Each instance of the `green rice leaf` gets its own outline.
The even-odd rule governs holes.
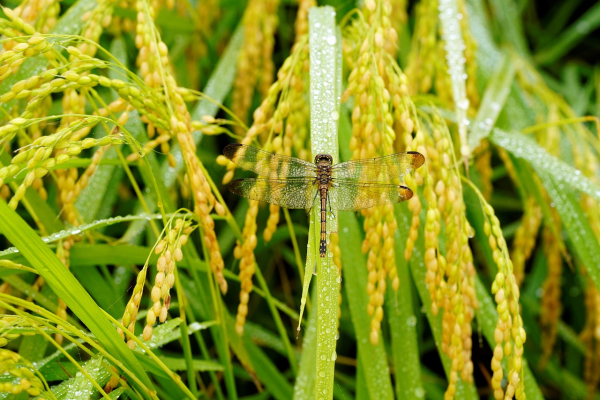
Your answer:
[[[54,291],[90,330],[105,349],[118,359],[147,386],[152,388],[152,383],[141,366],[134,358],[131,352],[102,311],[74,277],[64,266],[56,256],[28,225],[14,211],[10,209],[4,201],[0,199],[0,232],[17,247],[26,258],[31,266],[36,269]]]
[[[342,81],[341,70],[341,32],[336,28],[335,10],[329,6],[313,7],[309,10],[310,90],[310,114],[311,150],[312,154],[330,154],[335,162],[339,162],[338,125],[339,113]],[[334,374],[336,355],[336,337],[338,329],[337,315],[339,294],[339,269],[333,264],[331,251],[327,245],[326,255],[315,259],[317,274],[317,297],[315,298],[317,318],[316,363],[316,375],[315,390],[319,397],[326,399],[333,399]],[[317,232],[320,228],[319,218],[321,210],[319,203],[311,211],[311,227],[314,231],[315,239],[320,236]],[[333,210],[326,222],[328,234],[337,231],[337,210]],[[305,275],[313,269],[312,260],[308,256]],[[316,255],[317,240],[312,241],[309,233],[309,246],[315,246],[311,253]],[[308,295],[306,285],[303,292],[303,299]]]
[[[600,26],[600,3],[596,3],[593,7],[589,8],[583,15],[568,28],[563,31],[557,39],[553,40],[548,47],[539,51],[534,58],[539,65],[547,65],[555,61],[564,55],[593,31]]]
[[[535,169],[538,174],[550,174],[555,180],[561,184],[565,184],[594,198],[600,202],[600,186],[583,175],[580,171],[561,160],[553,156],[531,139],[517,132],[506,132],[500,129],[495,128],[491,137],[492,141],[497,145],[503,148],[518,158],[525,160]]]
[[[564,229],[567,233],[569,238],[569,247],[573,249],[574,253],[585,268],[589,276],[597,287],[600,288],[600,266],[597,261],[600,260],[600,243],[592,230],[588,219],[579,202],[579,196],[569,190],[565,190],[563,185],[549,171],[545,172],[537,171],[548,194],[561,217],[561,221]]]
[[[356,218],[352,213],[342,212],[339,216],[339,227],[340,243],[345,244],[342,250],[343,280],[342,285],[345,290],[344,300],[348,303],[355,332],[358,349],[358,362],[364,374],[366,389],[371,399],[393,399],[394,396],[390,379],[390,374],[382,339],[374,347],[370,340],[370,317],[367,312],[368,297],[366,291],[367,273],[365,257],[361,250],[362,245],[361,228]]]
[[[513,60],[508,56],[505,55],[489,80],[480,106],[475,119],[472,123],[472,127],[469,137],[469,148],[476,149],[482,140],[488,137],[504,105],[509,94],[512,83],[514,79],[515,71]]]
[[[386,307],[386,316],[389,324],[392,348],[392,357],[394,368],[396,398],[423,398],[425,393],[421,376],[421,367],[417,331],[417,319],[413,302],[413,287],[409,267],[404,258],[405,237],[400,235],[398,230],[395,235],[395,250],[397,270],[400,281],[400,288],[396,291],[388,284],[385,303]],[[401,204],[395,207],[403,207]]]

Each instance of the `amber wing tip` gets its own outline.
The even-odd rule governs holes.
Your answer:
[[[401,201],[409,200],[410,199],[413,197],[413,191],[409,188],[405,186],[399,185],[398,188],[398,190],[401,196],[402,196],[402,200]]]
[[[425,160],[425,159],[424,155],[419,152],[414,151],[410,151],[406,153],[408,153],[413,155],[413,169],[416,169],[420,167],[424,164]]]

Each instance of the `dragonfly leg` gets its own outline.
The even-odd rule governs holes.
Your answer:
[[[313,203],[312,201],[313,206],[308,209],[307,212],[307,216],[309,216],[311,211],[312,211],[313,208],[318,194],[318,190],[315,194],[314,198],[313,199]]]

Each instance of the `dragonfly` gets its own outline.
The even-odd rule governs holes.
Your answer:
[[[229,184],[229,190],[233,193],[249,199],[266,202],[290,209],[312,209],[319,197],[321,209],[321,230],[319,252],[321,257],[325,257],[327,251],[326,234],[327,208],[342,211],[356,211],[376,206],[401,202],[412,198],[413,194],[412,190],[406,186],[380,182],[394,180],[423,165],[425,158],[421,153],[413,151],[393,154],[377,158],[360,159],[334,164],[332,155],[326,154],[317,154],[313,163],[297,158],[262,150],[254,147],[236,143],[227,145],[222,153],[240,168],[256,173],[262,177],[254,178],[236,179]]]

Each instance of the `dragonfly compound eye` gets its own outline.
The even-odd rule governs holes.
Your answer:
[[[315,158],[315,164],[317,164],[321,161],[324,160],[328,161],[329,165],[333,163],[333,159],[331,155],[327,154],[318,154]]]

